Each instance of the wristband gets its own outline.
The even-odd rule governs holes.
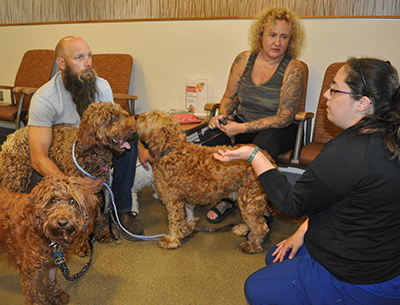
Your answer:
[[[250,156],[248,160],[248,161],[250,164],[259,150],[259,148],[257,145],[254,150]]]

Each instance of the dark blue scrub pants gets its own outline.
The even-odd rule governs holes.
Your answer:
[[[245,292],[246,298],[250,304],[297,304],[301,305],[310,304],[319,304],[323,305],[334,304],[350,304],[375,305],[379,304],[391,305],[400,304],[400,276],[386,282],[370,285],[355,285],[337,280],[333,275],[311,257],[304,245],[292,260],[287,259],[289,252],[286,256],[283,262],[272,264],[274,258],[271,254],[275,251],[276,247],[270,250],[266,258],[267,267],[262,268],[254,273],[246,280],[245,287]]]

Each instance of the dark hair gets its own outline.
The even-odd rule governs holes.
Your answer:
[[[381,132],[384,141],[385,148],[389,150],[392,156],[389,160],[397,159],[400,163],[400,150],[399,146],[400,140],[400,91],[399,80],[397,72],[392,66],[390,62],[374,58],[362,58],[358,59],[353,57],[346,62],[346,67],[348,74],[345,81],[350,88],[352,93],[361,96],[366,96],[372,101],[373,113],[361,119],[358,124],[359,128],[357,133],[362,134],[377,132]]]

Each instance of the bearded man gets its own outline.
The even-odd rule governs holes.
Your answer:
[[[56,61],[60,71],[48,82],[44,85],[33,95],[29,109],[28,136],[32,166],[36,172],[35,177],[40,177],[50,175],[65,175],[49,157],[49,151],[52,140],[52,126],[61,124],[68,125],[74,125],[78,127],[83,113],[91,103],[103,101],[113,103],[113,95],[109,83],[104,79],[98,77],[92,66],[90,46],[81,38],[76,36],[68,36],[60,40],[56,47]],[[125,152],[121,158],[113,158],[114,176],[112,188],[119,218],[123,227],[133,234],[140,235],[144,233],[143,227],[130,211],[132,205],[131,188],[133,183],[137,157],[139,153],[139,160],[144,163],[148,160],[148,151],[138,142],[130,150]],[[102,190],[104,180],[86,177],[82,180],[96,193]]]

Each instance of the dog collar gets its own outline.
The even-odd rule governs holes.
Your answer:
[[[160,158],[161,158],[167,154],[168,153],[174,150],[175,148],[176,147],[172,147],[170,148],[169,148],[163,152],[161,153]]]
[[[108,166],[102,166],[101,168],[100,166],[100,171],[108,171]]]

